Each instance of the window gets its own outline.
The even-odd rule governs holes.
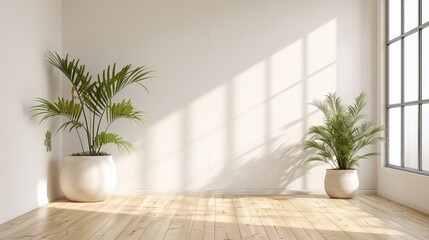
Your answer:
[[[386,45],[387,53],[387,94],[386,99],[387,103],[388,149],[387,153],[388,157],[387,166],[413,172],[429,175],[429,0],[387,0],[387,41]]]

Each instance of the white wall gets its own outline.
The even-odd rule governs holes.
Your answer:
[[[123,96],[133,98],[136,106],[148,113],[148,124],[144,128],[123,125],[115,129],[134,144],[136,149],[129,154],[116,152],[114,148],[106,149],[113,152],[118,166],[118,191],[127,192],[149,191],[156,192],[264,192],[319,191],[323,189],[324,167],[303,163],[304,155],[299,144],[309,126],[320,121],[320,115],[308,103],[330,91],[338,91],[349,104],[360,91],[368,92],[372,104],[368,112],[376,115],[376,0],[307,0],[303,1],[285,0],[231,0],[215,1],[185,0],[122,0],[65,0],[63,8],[63,52],[79,58],[95,73],[112,63],[141,65],[146,64],[155,71],[153,80],[148,81],[149,95],[139,88],[130,89]],[[362,190],[376,190],[376,162],[361,162],[360,173]],[[79,150],[79,145],[64,135],[64,155]],[[69,86],[63,86],[63,93],[68,94]]]
[[[57,175],[58,161],[61,155],[61,134],[56,136],[54,140],[55,151],[47,154],[43,144],[45,131],[53,127],[54,121],[39,127],[38,120],[30,119],[29,108],[34,102],[35,97],[53,98],[61,93],[61,87],[54,74],[44,61],[45,50],[52,50],[61,51],[61,26],[62,20],[61,1],[53,0],[41,0],[37,1],[27,0],[2,0],[0,10],[0,27],[1,31],[0,46],[0,83],[0,107],[1,111],[0,130],[0,223],[6,221],[60,196],[60,192],[57,185]]]
[[[386,150],[384,145],[380,145],[380,149],[383,154],[378,167],[378,180],[377,193],[380,195],[424,212],[429,213],[429,177],[384,167],[386,163],[385,155]],[[379,53],[378,58],[378,79],[381,79],[378,86],[379,98],[379,119],[382,119],[385,123],[385,98],[380,96],[385,96],[385,53],[385,16],[385,1],[379,1],[378,6],[378,33],[379,31],[378,42]]]

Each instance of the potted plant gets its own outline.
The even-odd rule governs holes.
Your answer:
[[[323,101],[316,100],[311,104],[318,108],[324,115],[323,125],[313,126],[309,129],[308,134],[311,138],[304,142],[304,149],[310,149],[315,150],[315,155],[308,160],[311,161],[319,161],[327,163],[332,167],[327,170],[324,184],[326,193],[333,198],[352,198],[357,192],[359,185],[359,181],[356,169],[360,159],[368,159],[378,153],[374,152],[363,153],[361,150],[366,146],[371,145],[384,138],[378,136],[378,133],[384,130],[384,126],[376,126],[371,121],[366,119],[367,116],[362,113],[367,103],[365,95],[363,92],[356,97],[353,105],[344,105],[342,99],[335,93],[329,93]]]
[[[130,100],[116,101],[115,96],[129,85],[139,85],[148,91],[141,81],[148,79],[150,71],[144,66],[134,67],[128,64],[117,72],[116,65],[108,66],[95,81],[85,67],[76,59],[63,58],[57,53],[47,52],[47,62],[60,70],[71,85],[71,98],[58,97],[55,101],[50,101],[43,98],[37,98],[37,104],[31,107],[34,116],[42,116],[41,122],[53,117],[63,117],[64,121],[57,131],[64,130],[76,131],[82,152],[64,157],[60,177],[60,184],[64,194],[71,201],[102,201],[111,195],[116,185],[116,168],[112,156],[102,151],[103,146],[107,144],[114,144],[121,150],[128,150],[132,148],[131,144],[116,134],[109,131],[111,125],[120,119],[127,119],[144,125],[143,112],[135,109]],[[45,139],[45,145],[50,146],[49,139]]]

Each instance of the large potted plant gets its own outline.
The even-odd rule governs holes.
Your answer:
[[[370,145],[384,139],[377,134],[385,129],[384,127],[375,125],[362,112],[367,104],[367,100],[363,92],[355,98],[354,104],[350,105],[344,105],[342,99],[335,93],[329,93],[323,101],[319,100],[315,100],[312,104],[320,110],[324,115],[323,125],[311,126],[308,132],[309,138],[304,144],[304,149],[308,149],[315,150],[315,155],[308,160],[325,162],[330,165],[332,169],[327,169],[324,185],[326,193],[333,198],[352,198],[356,193],[359,187],[359,181],[356,169],[360,159],[368,159],[377,154],[377,152],[367,152],[365,153],[361,150],[366,146]]]
[[[144,125],[143,112],[135,109],[130,100],[116,100],[115,96],[129,85],[139,85],[148,91],[141,81],[148,79],[150,71],[144,66],[135,67],[127,65],[118,71],[115,64],[106,68],[95,81],[78,59],[69,60],[68,55],[64,58],[57,53],[47,52],[47,62],[60,70],[71,85],[71,98],[58,97],[54,102],[43,98],[37,98],[37,104],[31,107],[34,116],[42,116],[41,122],[53,117],[63,117],[62,125],[57,130],[75,131],[79,140],[81,151],[64,157],[60,177],[60,184],[64,194],[71,201],[101,201],[110,196],[116,185],[116,168],[112,156],[102,151],[103,147],[107,144],[114,144],[121,150],[128,150],[133,146],[118,135],[109,131],[113,123],[120,119],[127,119]]]

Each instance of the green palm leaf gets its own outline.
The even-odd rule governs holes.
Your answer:
[[[92,76],[86,70],[85,65],[81,65],[79,60],[69,60],[68,55],[63,59],[58,53],[47,52],[47,61],[61,71],[68,79],[72,86],[72,98],[77,97],[83,100],[93,84],[91,81]]]
[[[315,155],[308,160],[313,161],[320,161],[329,163],[333,168],[344,169],[350,169],[358,165],[359,159],[367,159],[378,153],[372,152],[362,155],[358,154],[363,147],[373,144],[385,138],[376,135],[386,129],[382,126],[374,126],[371,121],[364,121],[365,116],[362,112],[367,104],[367,101],[364,92],[357,96],[353,105],[345,106],[341,98],[335,93],[328,93],[323,101],[319,100],[315,100],[312,104],[320,110],[324,115],[323,125],[316,126],[312,126],[307,133],[311,138],[304,143],[304,149],[312,149],[316,150]]]
[[[98,79],[92,87],[91,85],[91,89],[89,97],[91,102],[94,103],[95,108],[92,110],[101,115],[104,111],[110,104],[114,96],[119,92],[124,89],[128,86],[133,84],[137,84],[143,87],[147,92],[147,88],[141,82],[151,77],[149,75],[152,71],[148,71],[146,67],[134,67],[131,65],[127,65],[118,72],[116,70],[116,63],[112,66],[108,65],[107,70],[103,71],[102,75],[98,75]]]
[[[68,120],[59,127],[57,131],[61,129],[69,129],[69,131],[79,128],[84,126],[80,121],[81,115],[83,110],[81,105],[73,100],[69,100],[62,98],[58,98],[56,102],[51,102],[43,98],[39,98],[36,100],[39,104],[31,107],[31,111],[34,112],[33,117],[38,115],[42,115],[42,118],[40,122],[44,121],[50,118],[57,116],[63,116]]]
[[[143,124],[145,123],[143,112],[139,111],[136,110],[132,105],[130,100],[126,101],[124,100],[122,101],[123,102],[110,104],[106,109],[106,115],[107,123],[109,124],[113,123],[116,119],[124,118],[135,121],[135,122]]]
[[[111,143],[116,145],[120,151],[124,149],[128,151],[132,148],[132,147],[131,143],[128,142],[123,139],[116,134],[112,133],[100,132],[95,138],[95,148],[98,149],[98,153],[99,152],[102,146]]]
[[[117,145],[119,149],[124,149],[129,150],[132,145],[114,133],[106,133],[109,126],[117,120],[123,118],[131,120],[138,123],[145,124],[143,112],[135,109],[129,100],[124,100],[114,103],[112,101],[115,96],[121,91],[133,84],[141,85],[147,92],[147,88],[143,84],[143,80],[150,78],[149,74],[151,73],[145,66],[135,67],[131,65],[127,65],[118,71],[116,69],[116,64],[109,66],[94,81],[90,74],[86,69],[85,65],[81,64],[79,59],[69,59],[68,54],[64,59],[57,53],[48,52],[46,61],[61,71],[71,85],[71,99],[59,98],[54,103],[42,98],[36,99],[37,104],[31,107],[34,116],[42,116],[41,122],[53,117],[61,116],[67,118],[57,130],[76,130],[81,146],[83,155],[100,153],[101,147],[106,144],[112,143]],[[86,140],[86,150],[80,134],[83,133],[82,137]],[[106,130],[101,133],[100,126],[106,126]]]

